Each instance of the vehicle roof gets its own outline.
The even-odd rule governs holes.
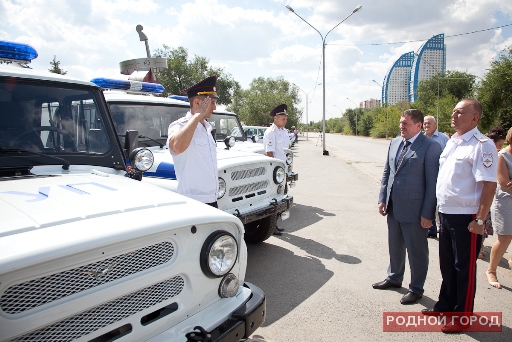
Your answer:
[[[53,81],[92,86],[96,88],[98,87],[96,85],[90,82],[77,79],[64,75],[52,73],[46,70],[36,70],[19,66],[16,62],[11,64],[0,64],[0,75],[3,76],[20,78],[29,79],[35,79],[47,81]]]
[[[139,94],[127,93],[123,91],[113,90],[104,90],[104,95],[107,102],[125,102],[123,101],[130,102],[150,103],[161,104],[173,104],[182,106],[186,107],[190,107],[190,104],[187,102],[169,98],[149,95]]]

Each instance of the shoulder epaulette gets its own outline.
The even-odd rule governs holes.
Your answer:
[[[474,134],[475,138],[477,138],[480,142],[484,142],[490,139],[484,135],[480,132]]]

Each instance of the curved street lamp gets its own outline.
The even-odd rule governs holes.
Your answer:
[[[303,21],[316,31],[320,36],[322,40],[322,48],[323,80],[322,85],[323,83],[323,108],[322,127],[323,149],[323,155],[329,155],[329,153],[326,149],[325,138],[326,123],[325,122],[325,47],[326,43],[325,42],[327,37],[329,33],[337,27],[347,19],[362,8],[362,5],[357,6],[349,15],[336,25],[332,29],[328,31],[325,37],[314,27],[308,22],[294,11],[289,5],[284,6],[291,12],[297,16]]]
[[[316,89],[316,87],[311,90],[308,92],[306,92],[294,83],[291,83],[300,90],[305,93],[306,97],[306,136],[308,141],[309,126],[308,115],[308,97],[309,93],[315,89]],[[323,84],[321,83],[317,84],[319,85]]]

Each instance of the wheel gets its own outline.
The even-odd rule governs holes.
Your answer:
[[[268,239],[273,233],[276,227],[277,221],[277,214],[273,214],[257,221],[252,222],[245,225],[245,233],[244,238],[247,244],[255,244],[260,243]]]

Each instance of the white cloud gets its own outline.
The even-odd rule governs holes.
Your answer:
[[[447,48],[447,68],[461,70],[483,75],[490,62],[505,47],[512,45],[512,27],[466,35],[450,36],[508,24],[512,18],[512,2],[508,0],[439,0],[423,1],[395,0],[391,2],[378,2],[323,0],[265,0],[257,1],[221,0],[192,0],[179,3],[162,0],[34,0],[28,1],[0,0],[1,39],[30,43],[39,53],[39,58],[32,63],[33,67],[48,69],[54,54],[70,76],[85,79],[96,77],[120,77],[118,63],[123,60],[144,57],[146,53],[144,43],[139,41],[135,26],[142,23],[152,51],[164,44],[172,47],[185,46],[190,54],[208,57],[213,65],[222,67],[245,87],[256,77],[283,77],[309,92],[322,80],[322,41],[320,35],[297,16],[285,9],[286,3],[324,35],[361,3],[364,7],[328,34],[326,50],[326,105],[330,112],[339,113],[334,104],[342,108],[353,107],[346,97],[357,103],[371,97],[381,96],[372,78],[380,83],[392,64],[404,53],[417,50],[425,40],[438,33],[445,33]],[[310,119],[319,120],[322,110],[321,85],[316,90],[310,94]],[[413,41],[396,45],[385,43]]]

